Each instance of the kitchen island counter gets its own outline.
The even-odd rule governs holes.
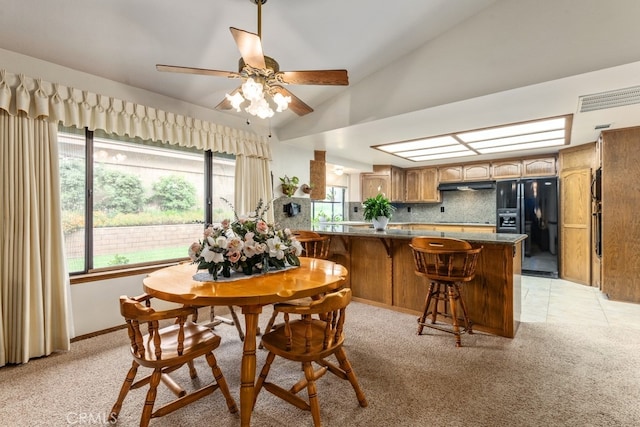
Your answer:
[[[462,286],[467,308],[475,330],[511,338],[515,336],[520,318],[522,241],[528,236],[516,234],[474,233],[397,229],[389,229],[382,231],[357,226],[320,224],[312,227],[312,231],[331,236],[331,259],[345,266],[349,270],[348,283],[356,300],[417,315],[421,315],[428,286],[426,278],[415,275],[415,267],[409,241],[416,236],[448,237],[469,241],[474,247],[483,246],[477,266],[475,278]],[[417,323],[406,327],[417,327]]]

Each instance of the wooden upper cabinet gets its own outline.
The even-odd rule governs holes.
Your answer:
[[[390,200],[398,202],[404,202],[405,198],[405,172],[402,168],[392,167],[391,170],[391,177],[390,188],[391,196]]]
[[[463,181],[474,181],[491,180],[491,167],[489,163],[479,163],[477,164],[468,164],[463,166]]]
[[[405,202],[440,202],[440,191],[438,191],[438,168],[423,168],[421,169],[414,169],[406,170],[405,183],[406,189]]]
[[[378,193],[382,193],[393,202],[403,202],[405,193],[405,173],[403,169],[390,166],[379,166],[375,165],[373,173],[367,173],[361,174],[361,197],[363,201],[371,197],[375,197]]]
[[[452,165],[439,167],[438,172],[439,182],[443,183],[450,182],[479,181],[491,179],[491,168],[489,163],[472,163],[474,164]]]
[[[491,175],[493,179],[506,179],[517,178],[521,177],[522,171],[522,162],[518,160],[511,160],[507,161],[496,161],[492,163],[491,169]]]
[[[438,176],[439,182],[459,182],[463,180],[463,165],[454,165],[452,166],[443,166],[438,168]]]
[[[388,196],[390,187],[390,176],[388,175],[371,174],[361,174],[361,197],[363,201],[369,198],[374,197],[379,193],[383,193]]]
[[[547,157],[549,158],[528,159],[522,160],[522,176],[525,177],[550,176],[555,176],[557,171],[556,170],[556,157]]]

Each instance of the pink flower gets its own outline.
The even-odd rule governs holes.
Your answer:
[[[241,257],[241,253],[238,251],[234,251],[232,252],[227,252],[227,256],[230,262],[234,263],[238,261]]]
[[[228,219],[224,219],[221,223],[222,228],[224,229],[228,229],[230,225],[230,220]]]
[[[204,231],[204,237],[206,238],[214,235],[215,232],[213,226],[208,226]]]
[[[188,250],[188,254],[191,260],[194,261],[197,259],[198,255],[201,251],[202,250],[202,246],[197,242],[193,242],[195,243],[192,243]]]
[[[264,234],[266,234],[268,231],[268,227],[267,223],[261,220],[259,220],[256,225],[256,229],[259,233]]]

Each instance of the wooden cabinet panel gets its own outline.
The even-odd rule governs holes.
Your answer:
[[[391,196],[391,201],[402,202],[405,200],[405,171],[399,168],[393,167],[391,170],[391,180],[390,184]]]
[[[392,305],[392,262],[391,258],[388,254],[386,245],[391,245],[391,241],[380,238],[349,238],[350,246],[349,251],[353,256],[350,257],[350,263],[351,269],[349,273],[351,280],[351,287],[354,297],[388,305]]]
[[[484,163],[480,164],[469,164],[463,166],[463,181],[478,181],[487,180],[491,179],[491,168],[489,163]]]
[[[640,127],[602,132],[602,260],[602,291],[608,294],[611,299],[636,303],[640,303],[640,257],[640,224],[638,212],[640,204],[640,136]]]
[[[382,193],[393,202],[403,202],[405,193],[405,174],[403,169],[390,166],[383,166],[375,165],[373,173],[367,173],[361,174],[361,199],[363,201],[371,197],[375,197],[378,193]]]
[[[562,240],[560,247],[560,278],[589,285],[591,284],[591,206],[590,193],[591,169],[577,169],[563,172],[560,177],[561,222],[560,233]]]
[[[491,177],[494,179],[506,179],[517,178],[521,177],[522,171],[522,165],[521,161],[517,160],[511,160],[509,161],[497,161],[492,163],[491,172]]]
[[[439,182],[461,182],[464,178],[463,173],[463,169],[462,165],[455,165],[453,166],[444,166],[438,168]]]
[[[405,202],[440,202],[440,193],[437,188],[438,184],[438,170],[435,168],[424,168],[422,169],[413,169],[407,170],[405,177],[406,187]]]
[[[363,201],[369,198],[374,197],[379,193],[389,194],[390,186],[390,176],[386,175],[368,174],[361,174],[361,197]]]
[[[556,170],[556,160],[553,156],[548,158],[532,159],[527,159],[522,161],[522,176],[525,177],[550,176],[555,176],[557,171]]]

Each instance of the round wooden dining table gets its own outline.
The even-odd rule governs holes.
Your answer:
[[[347,275],[347,269],[339,264],[326,260],[311,258],[300,258],[301,263],[300,267],[258,275],[254,275],[234,281],[198,281],[193,278],[197,271],[194,264],[184,263],[163,268],[149,274],[143,281],[143,288],[145,292],[157,298],[177,303],[199,306],[240,306],[245,319],[245,335],[241,365],[240,412],[241,426],[249,426],[253,407],[255,378],[256,374],[256,339],[259,315],[265,305],[316,295],[342,287]]]

